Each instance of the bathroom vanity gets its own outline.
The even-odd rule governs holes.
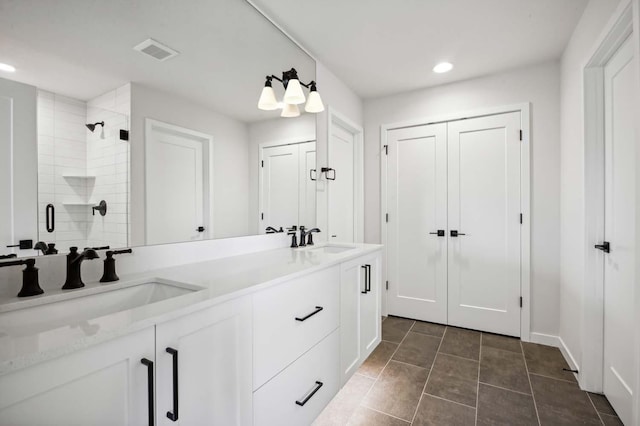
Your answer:
[[[381,246],[360,244],[343,245],[327,244],[300,249],[282,248],[124,276],[117,283],[103,284],[94,283],[70,292],[51,292],[39,297],[9,300],[0,305],[0,424],[141,424],[302,425],[311,423],[380,341]]]

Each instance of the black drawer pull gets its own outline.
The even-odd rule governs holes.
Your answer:
[[[300,406],[304,406],[317,392],[323,385],[323,383],[319,381],[315,381],[316,386],[311,393],[309,393],[302,401],[296,400],[296,404]]]
[[[298,321],[304,321],[320,312],[321,311],[323,310],[323,307],[319,306],[316,306],[314,311],[302,318],[296,317],[295,320]]]
[[[169,411],[167,413],[167,417],[174,422],[178,420],[178,350],[168,347],[167,346],[166,352],[172,355],[173,359],[173,412]]]
[[[366,265],[362,265],[361,268],[363,268],[365,271],[364,287],[364,291],[361,291],[361,294],[366,294],[368,293],[367,284],[369,275],[369,271]]]
[[[154,396],[154,363],[150,360],[146,358],[142,358],[141,363],[147,367],[148,371],[148,418],[149,426],[155,426],[155,419]]]
[[[366,264],[365,267],[367,272],[366,291],[369,292],[371,291],[371,266],[370,264]]]
[[[48,204],[46,207],[46,228],[47,232],[51,233],[54,232],[55,228],[55,208],[53,204]]]

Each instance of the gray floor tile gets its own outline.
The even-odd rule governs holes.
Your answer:
[[[398,344],[384,341],[381,341],[380,343],[358,370],[358,373],[373,378],[377,378],[387,363],[390,359],[398,346]]]
[[[610,415],[618,416],[615,411],[605,396],[601,394],[591,393],[589,392],[588,394],[595,407],[598,412]]]
[[[364,407],[359,407],[350,420],[348,424],[350,426],[408,426],[410,423]]]
[[[489,384],[524,393],[530,394],[530,384],[522,354],[484,346],[481,353],[480,370],[480,382]]]
[[[417,333],[410,331],[398,348],[392,359],[398,361],[407,363],[430,369],[436,355],[441,339],[437,337]]]
[[[622,422],[617,415],[609,415],[602,413],[600,415],[602,419],[605,426],[624,426],[623,422]]]
[[[375,384],[363,401],[362,405],[411,422],[428,376],[428,370],[423,368],[407,364],[397,362],[392,360],[383,371]]]
[[[345,425],[353,414],[367,393],[376,381],[374,379],[364,376],[355,373],[323,411],[313,424],[315,426],[324,426]]]
[[[476,410],[472,408],[425,394],[422,398],[412,425],[416,426],[437,425],[460,426],[474,426]]]
[[[577,383],[574,375],[570,372],[564,371],[563,368],[570,368],[561,353],[559,349],[554,347],[524,342],[522,343],[529,373],[532,373],[558,379],[565,380]]]
[[[400,343],[414,323],[414,321],[402,318],[394,317],[389,316],[382,324],[382,340],[396,343]]]
[[[437,337],[442,337],[446,328],[446,326],[440,324],[418,321],[417,320],[411,330],[413,332],[429,335]]]
[[[574,425],[578,424],[593,425],[597,425],[601,424],[600,420],[596,411],[590,401],[587,393],[580,390],[577,384],[567,382],[531,374],[530,377],[541,423],[543,425]]]
[[[433,366],[425,391],[428,394],[470,406],[475,407],[476,403],[478,376],[478,362],[469,359],[465,359],[445,354],[439,353]]]
[[[531,396],[509,391],[486,385],[481,383],[479,387],[478,402],[478,425],[538,425],[538,421],[534,402]]]
[[[480,344],[480,339],[481,333],[476,331],[461,329],[453,327],[447,327],[440,350],[440,352],[458,356],[475,360],[479,360]]]
[[[499,335],[487,333],[482,333],[482,347],[489,347],[494,348],[522,354],[522,347],[521,349],[520,339]]]

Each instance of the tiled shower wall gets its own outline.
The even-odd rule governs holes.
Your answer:
[[[71,246],[98,246],[123,247],[128,245],[128,187],[129,155],[128,142],[119,140],[120,129],[129,130],[130,96],[130,86],[126,85],[87,102],[77,100],[44,91],[38,92],[39,212],[39,239],[49,243],[54,243],[64,252]],[[46,229],[46,206],[49,202],[55,206],[55,232],[49,233]],[[108,203],[107,216],[93,215],[91,207],[103,199]],[[105,120],[104,140],[100,138],[102,129],[98,126],[93,133],[88,131],[84,124]]]

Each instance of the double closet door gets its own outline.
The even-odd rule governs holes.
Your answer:
[[[520,336],[521,256],[520,160],[521,150],[520,132],[521,122],[520,111],[503,114],[390,130],[388,134],[387,161],[387,185],[388,225],[387,229],[388,311],[393,315],[516,336]]]

